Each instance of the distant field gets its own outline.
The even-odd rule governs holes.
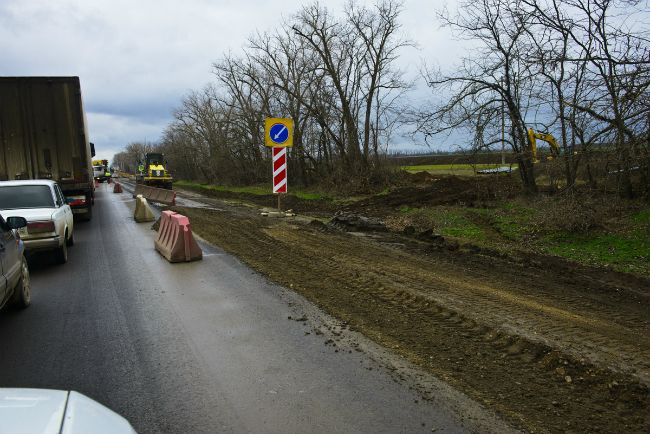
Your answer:
[[[401,169],[411,173],[423,172],[427,172],[431,174],[449,174],[469,176],[474,176],[476,170],[499,168],[503,166],[500,164],[431,164],[429,165],[419,165],[401,166]],[[516,164],[512,164],[510,165],[503,165],[515,169],[519,166]]]

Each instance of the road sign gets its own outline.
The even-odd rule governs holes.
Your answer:
[[[287,176],[286,153],[286,147],[272,147],[273,155],[273,193],[287,193]]]
[[[266,118],[265,123],[265,145],[272,147],[289,147],[293,146],[293,120],[290,118]]]

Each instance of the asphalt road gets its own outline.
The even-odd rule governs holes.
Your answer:
[[[368,432],[462,432],[469,430],[458,415],[448,407],[425,401],[363,353],[325,344],[328,336],[309,332],[306,322],[287,320],[298,313],[286,290],[271,283],[219,249],[203,245],[205,257],[202,261],[171,265],[154,250],[151,223],[137,224],[132,218],[132,200],[130,194],[114,195],[101,185],[98,193],[92,222],[77,224],[75,231],[76,245],[69,250],[69,262],[63,266],[52,264],[46,254],[30,259],[32,279],[32,304],[26,311],[0,311],[0,387],[29,387],[77,390],[104,404],[126,417],[138,432],[192,433],[241,432]]]

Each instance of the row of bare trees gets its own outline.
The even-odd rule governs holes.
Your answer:
[[[128,173],[136,173],[138,169],[138,165],[144,160],[146,153],[156,151],[159,145],[149,142],[132,142],[127,145],[123,151],[114,155],[112,161],[112,167]]]
[[[398,119],[395,100],[408,87],[394,65],[399,49],[408,43],[400,39],[398,20],[402,5],[394,0],[385,0],[368,7],[349,2],[342,18],[334,16],[324,7],[316,3],[302,8],[295,16],[274,32],[254,35],[241,55],[226,55],[212,65],[216,82],[186,96],[174,114],[174,121],[169,125],[159,146],[180,177],[231,183],[255,182],[268,179],[268,151],[264,146],[264,118],[269,117],[289,117],[294,121],[294,145],[290,152],[290,172],[294,183],[310,183],[317,177],[344,180],[371,174],[382,154]]]
[[[461,0],[454,11],[439,11],[439,21],[468,43],[461,64],[450,72],[431,68],[422,73],[436,100],[419,109],[401,101],[410,87],[395,64],[401,49],[412,44],[401,37],[399,21],[402,6],[399,0],[381,0],[369,7],[350,2],[339,18],[317,3],[305,7],[274,32],[253,35],[240,55],[226,55],[213,64],[215,82],[184,97],[157,148],[164,153],[178,177],[224,183],[250,183],[268,180],[269,151],[263,146],[265,117],[291,117],[294,122],[294,145],[288,157],[292,183],[309,183],[325,179],[346,183],[356,180],[370,180],[379,173],[392,134],[411,128],[416,139],[435,140],[445,133],[467,138],[464,147],[480,152],[507,144],[517,160],[524,190],[534,192],[538,189],[528,129],[552,133],[561,145],[565,185],[571,188],[592,157],[608,148],[616,161],[606,169],[618,178],[621,193],[630,197],[638,185],[650,185],[650,64],[648,44],[647,0]],[[130,158],[148,145],[134,143],[120,158]]]
[[[606,143],[614,152],[621,194],[628,196],[634,194],[633,181],[641,187],[650,185],[650,55],[648,41],[647,0],[463,0],[455,13],[444,11],[439,14],[442,23],[470,42],[471,48],[455,71],[427,70],[427,81],[437,94],[446,96],[435,105],[411,112],[416,131],[429,138],[463,128],[473,138],[472,147],[478,151],[502,145],[502,135],[516,157],[525,191],[536,192],[537,186],[527,128],[551,132],[557,137],[563,151],[566,186],[574,186],[581,161]]]

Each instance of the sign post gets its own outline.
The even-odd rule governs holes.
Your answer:
[[[267,118],[265,121],[265,145],[272,148],[273,186],[273,193],[278,195],[278,211],[281,211],[280,195],[287,192],[287,147],[293,146],[293,121],[289,118]]]

